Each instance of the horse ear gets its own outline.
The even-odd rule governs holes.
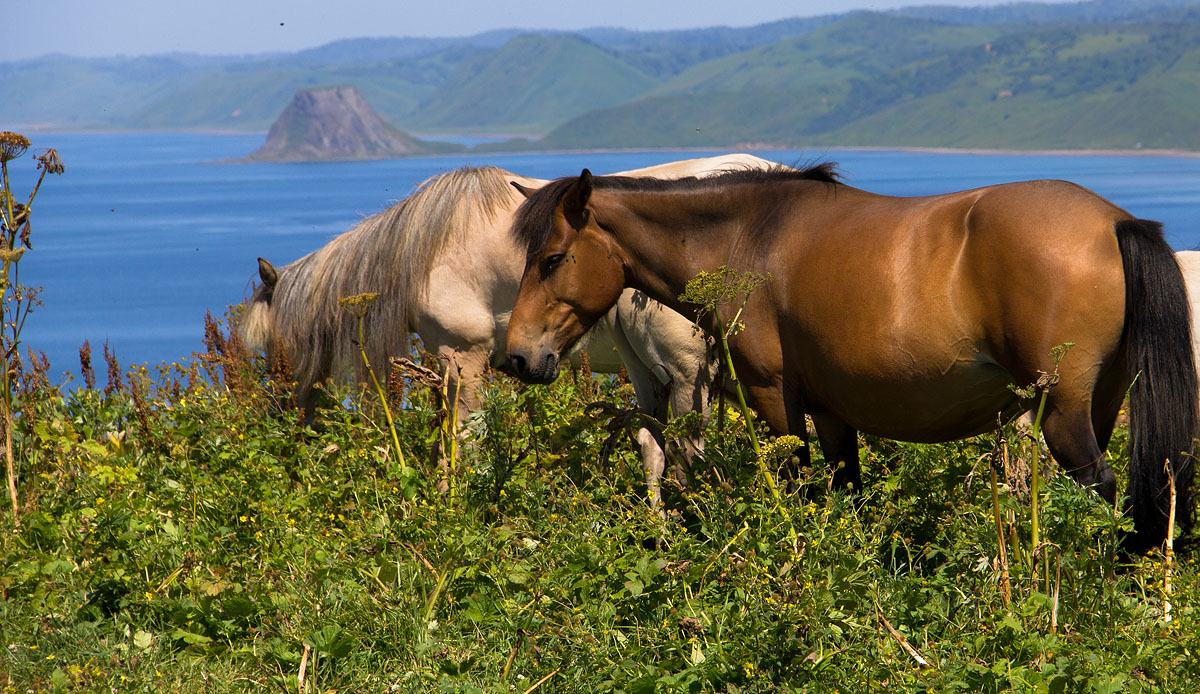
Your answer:
[[[510,185],[511,185],[515,188],[526,198],[530,197],[538,189],[524,186],[519,183],[515,181],[510,181]]]
[[[278,275],[276,270],[268,260],[258,257],[258,269],[259,275],[268,292],[273,291],[278,281]]]
[[[563,201],[564,215],[573,228],[579,229],[586,225],[589,218],[589,211],[587,207],[593,188],[592,175],[588,169],[584,167],[577,181],[570,186],[564,194]]]

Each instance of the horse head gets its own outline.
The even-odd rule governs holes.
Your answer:
[[[262,281],[263,295],[266,302],[269,303],[273,297],[274,291],[278,281],[278,274],[276,270],[270,262],[260,256],[257,260],[259,276]]]
[[[589,171],[585,168],[578,178],[560,179],[532,193],[518,211],[512,232],[527,246],[527,260],[507,331],[507,358],[510,372],[527,382],[548,383],[556,378],[561,357],[616,303],[624,287],[624,263],[612,239],[601,229],[591,204],[593,181]]]
[[[269,261],[260,257],[258,261],[258,274],[263,283],[256,287],[246,303],[246,308],[239,325],[243,338],[252,350],[268,353],[274,345],[275,330],[272,306],[275,289],[279,279],[277,271]]]

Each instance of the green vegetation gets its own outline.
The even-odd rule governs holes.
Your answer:
[[[15,467],[13,433],[16,418],[30,413],[17,410],[13,392],[21,367],[21,337],[26,320],[40,302],[38,296],[40,289],[20,284],[20,262],[26,251],[31,250],[33,203],[47,174],[61,175],[66,168],[55,149],[43,150],[33,156],[40,176],[22,203],[11,187],[9,172],[10,164],[24,155],[32,143],[26,136],[10,131],[0,132],[0,387],[4,388],[0,400],[0,426],[3,430],[5,471],[12,513],[15,521],[19,502],[15,482]],[[29,362],[37,363],[37,358],[29,351]]]
[[[649,509],[623,425],[586,416],[586,404],[604,400],[616,410],[632,407],[631,388],[617,380],[570,372],[548,387],[524,387],[497,375],[466,427],[449,494],[439,493],[431,453],[441,435],[439,398],[410,370],[391,374],[391,408],[410,474],[394,456],[391,434],[376,393],[335,389],[311,426],[286,407],[281,370],[248,358],[237,337],[209,323],[206,352],[178,365],[122,370],[107,352],[108,384],[99,386],[85,350],[79,387],[65,394],[48,384],[41,365],[24,367],[14,393],[23,414],[14,429],[22,504],[18,521],[0,513],[0,691],[271,692],[642,692],[903,691],[1180,692],[1200,689],[1200,573],[1193,558],[1173,566],[1169,582],[1161,556],[1126,563],[1115,555],[1115,533],[1126,522],[1030,450],[1018,432],[932,447],[864,439],[865,491],[858,497],[829,492],[830,476],[820,463],[802,473],[782,512],[762,487],[741,417],[729,412],[723,436],[709,426],[706,471],[689,489],[667,488],[665,520]],[[1031,555],[1029,464],[1041,464],[1040,547]],[[1127,465],[1122,429],[1109,453],[1119,472]]]
[[[952,26],[929,21],[865,14],[854,16],[801,37],[697,66],[659,87],[647,98],[582,116],[550,132],[540,144],[546,147],[727,146],[739,144],[993,147],[1000,148],[1200,148],[1200,122],[1196,122],[1200,76],[1200,15],[1186,15],[1184,21],[1168,24],[1087,25],[1042,27]]]
[[[595,46],[571,36],[527,36],[516,37],[499,50],[482,54],[461,64],[435,95],[416,112],[402,121],[407,128],[475,132],[485,129],[502,132],[540,133],[567,119],[596,108],[626,101],[643,93],[655,84],[654,80]]]

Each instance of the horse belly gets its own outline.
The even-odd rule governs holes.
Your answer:
[[[826,374],[838,382],[819,396],[829,411],[860,431],[892,439],[920,443],[944,442],[972,436],[996,428],[998,415],[1013,416],[1019,409],[1018,397],[1009,389],[1014,380],[1008,371],[982,353],[958,358],[946,368],[937,370],[920,370],[910,363],[906,368],[897,368],[872,374],[838,373],[836,368],[826,370]]]

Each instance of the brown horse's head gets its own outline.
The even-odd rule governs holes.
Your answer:
[[[512,232],[527,247],[527,262],[507,331],[507,355],[509,368],[514,375],[528,382],[549,383],[557,376],[560,359],[617,301],[624,287],[624,263],[611,238],[601,230],[589,205],[593,188],[592,175],[585,168],[578,178],[560,179],[531,194],[518,211]]]

